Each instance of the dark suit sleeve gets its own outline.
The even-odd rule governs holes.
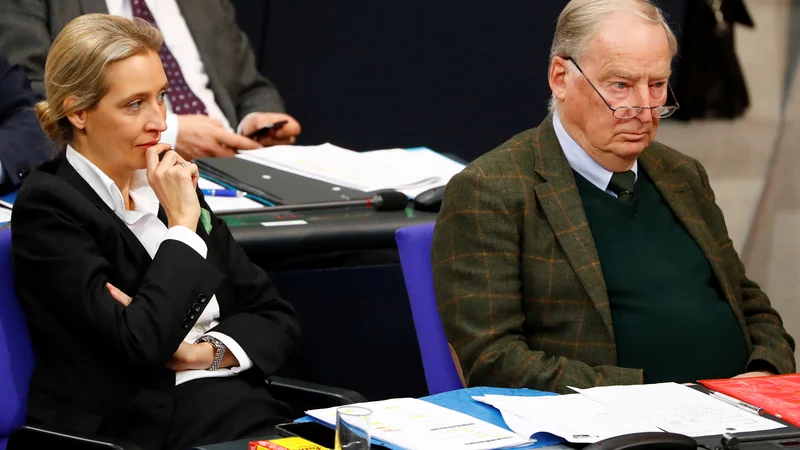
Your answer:
[[[103,248],[104,236],[92,235],[97,230],[87,218],[104,214],[76,194],[66,194],[72,190],[58,183],[43,183],[35,186],[27,185],[17,199],[12,217],[12,251],[16,290],[32,321],[38,313],[63,318],[63,324],[89,348],[104,350],[107,358],[127,367],[150,369],[163,366],[171,358],[193,323],[185,324],[186,315],[201,295],[210,300],[223,278],[221,273],[189,246],[176,240],[166,240],[160,246],[141,283],[137,292],[126,292],[134,299],[126,308],[112,298],[105,285],[112,272],[110,258],[124,261],[125,255],[107,255],[108,249]]]
[[[24,72],[21,68],[12,66],[4,55],[0,52],[0,160],[4,174],[3,189],[10,189],[19,185],[32,168],[47,160],[52,152],[52,148],[39,124],[33,108],[37,100],[37,96],[30,90],[30,86]]]
[[[709,227],[714,235],[719,238],[719,244],[728,272],[733,274],[731,281],[736,293],[753,347],[747,364],[746,371],[768,370],[783,374],[796,372],[796,366],[794,354],[795,342],[785,329],[781,317],[771,305],[770,300],[757,283],[747,278],[744,265],[738,255],[728,234],[722,211],[715,202],[715,195],[710,185],[706,171],[699,162],[695,162],[705,192],[701,202],[706,210],[711,210],[708,221]]]
[[[226,241],[227,259],[227,280],[232,284],[237,310],[225,318],[212,331],[223,333],[236,341],[252,361],[254,367],[261,371],[265,378],[273,375],[284,363],[288,358],[296,353],[300,339],[300,327],[293,307],[281,298],[265,272],[251,262],[239,244],[235,242],[231,233],[224,221],[212,214],[212,233],[221,233]],[[204,200],[203,207],[210,210]]]
[[[231,1],[227,0],[219,0],[223,15],[220,19],[224,25],[217,28],[222,33],[218,38],[234,56],[234,63],[232,68],[224,68],[224,70],[235,70],[235,82],[231,84],[230,93],[236,107],[237,124],[230,124],[235,128],[239,122],[248,114],[254,112],[285,112],[284,104],[274,84],[258,72],[254,53],[246,35],[239,27],[236,21],[235,11]]]
[[[0,49],[5,52],[10,61],[22,67],[30,80],[32,88],[36,93],[44,95],[44,71],[46,59],[52,42],[47,22],[48,6],[45,0],[1,0],[0,5]]]
[[[525,194],[506,188],[501,178],[484,176],[476,170],[467,169],[454,177],[447,186],[443,206],[436,224],[432,252],[436,296],[441,318],[447,338],[459,357],[468,386],[523,387],[546,391],[569,392],[566,386],[587,387],[602,385],[633,384],[643,383],[642,370],[623,368],[607,365],[593,367],[580,361],[535,350],[528,345],[527,335],[536,335],[537,331],[526,324],[521,270],[522,214],[508,207],[506,199]],[[546,292],[524,292],[526,297],[542,298],[552,294]],[[536,255],[546,260],[550,254]]]

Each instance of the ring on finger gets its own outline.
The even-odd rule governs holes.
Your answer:
[[[186,167],[187,163],[185,162],[178,162],[178,164],[182,167]]]

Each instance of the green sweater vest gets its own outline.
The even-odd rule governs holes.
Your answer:
[[[748,357],[744,335],[728,303],[720,294],[717,280],[702,251],[678,219],[640,166],[634,200],[626,203],[604,192],[575,172],[575,178],[598,253],[610,301],[619,367],[642,368],[647,382],[689,382],[701,379],[731,377],[744,372]]]

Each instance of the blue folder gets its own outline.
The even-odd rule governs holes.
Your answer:
[[[19,190],[15,190],[11,192],[4,195],[0,196],[0,199],[13,205],[13,204],[16,199]]]
[[[494,395],[523,396],[529,397],[554,395],[558,394],[527,389],[517,389],[486,387],[472,387],[420,398],[422,400],[469,415],[507,430],[511,431],[506,425],[499,411],[493,407],[472,399],[473,396]],[[522,449],[533,449],[563,443],[564,439],[549,433],[536,433],[533,437],[537,442],[527,446],[515,448]],[[376,442],[389,448],[398,449],[398,448],[375,438]],[[309,417],[303,417],[296,422],[316,421],[316,419]]]

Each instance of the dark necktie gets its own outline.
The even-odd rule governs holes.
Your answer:
[[[616,194],[619,200],[626,202],[632,201],[634,197],[635,173],[632,171],[625,171],[627,172],[614,173],[611,178],[610,182],[607,189]]]
[[[173,112],[177,114],[207,114],[206,108],[204,104],[190,89],[183,75],[180,67],[165,42],[158,52],[160,57],[170,86],[168,90],[170,102],[173,108]],[[143,19],[158,28],[153,16],[146,4],[144,0],[131,0],[132,10],[133,16]]]

